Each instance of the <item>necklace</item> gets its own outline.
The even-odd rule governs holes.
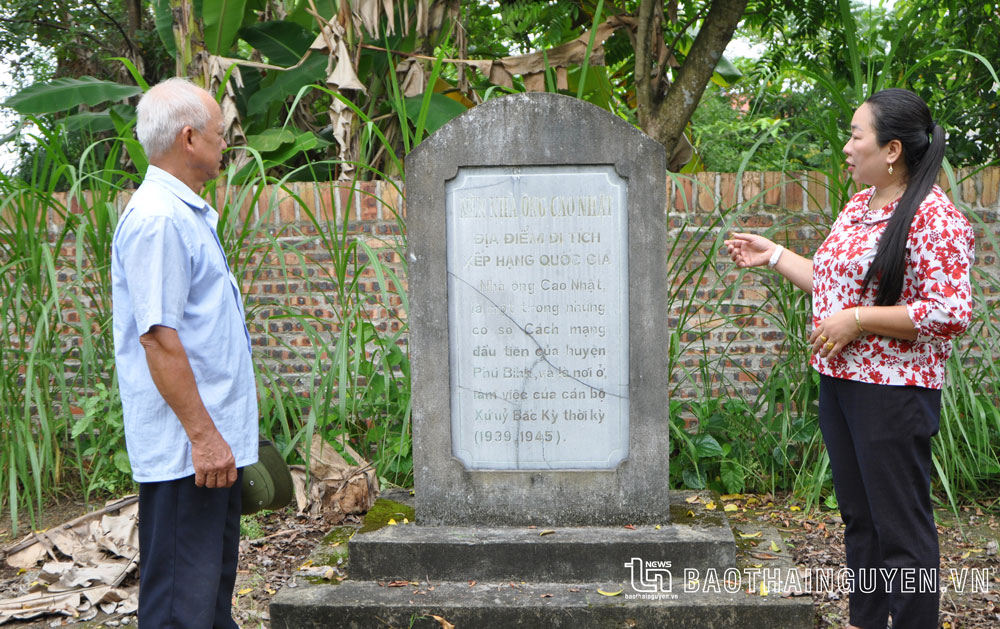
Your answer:
[[[869,199],[868,206],[870,210],[880,210],[890,203],[902,196],[906,189],[906,183],[898,183],[888,189],[891,192],[886,192],[882,189],[876,186],[874,191]],[[875,202],[876,196],[885,200],[876,206]]]

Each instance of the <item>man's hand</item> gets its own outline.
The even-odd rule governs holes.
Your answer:
[[[231,487],[238,478],[234,457],[229,446],[216,430],[213,437],[203,439],[196,443],[192,441],[192,459],[195,470],[195,484],[200,487],[215,488]]]
[[[216,427],[201,399],[193,373],[185,351],[176,331],[166,326],[153,326],[150,331],[140,337],[140,341],[145,350],[147,361],[154,384],[178,418],[185,430],[192,445],[192,462],[195,469],[195,482],[198,487],[218,488],[231,487],[238,477],[233,452]]]

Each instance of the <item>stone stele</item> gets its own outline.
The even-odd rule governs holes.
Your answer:
[[[410,339],[416,510],[419,525],[606,525],[663,523],[669,518],[666,277],[665,154],[662,146],[614,115],[577,99],[551,94],[521,94],[488,101],[442,127],[406,157],[407,226],[409,247]]]
[[[738,558],[733,531],[710,495],[676,491],[668,499],[667,299],[664,149],[624,121],[580,100],[552,94],[520,94],[485,102],[439,129],[407,157],[406,182],[410,301],[410,343],[416,520],[352,535],[349,544],[348,577],[343,583],[284,587],[269,607],[274,629],[315,627],[454,626],[487,629],[515,627],[706,627],[805,629],[813,624],[809,597],[763,596],[742,584],[743,570],[760,570]],[[749,535],[775,553],[766,568],[785,574],[796,569],[775,539]],[[714,575],[729,575],[725,592]]]

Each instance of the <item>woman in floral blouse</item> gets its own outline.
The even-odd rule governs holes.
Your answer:
[[[936,628],[938,624],[938,541],[930,499],[931,437],[938,432],[942,389],[951,339],[965,330],[971,318],[972,300],[969,273],[973,258],[973,233],[969,223],[935,183],[945,149],[945,131],[933,122],[926,104],[912,92],[893,88],[874,94],[855,111],[844,152],[849,171],[857,184],[871,186],[853,195],[811,261],[755,234],[736,233],[726,243],[730,255],[740,268],[767,265],[813,296],[812,366],[820,373],[819,422],[830,457],[835,489],[844,523],[847,563],[854,577],[849,606],[851,628],[884,629],[891,613],[896,629]]]

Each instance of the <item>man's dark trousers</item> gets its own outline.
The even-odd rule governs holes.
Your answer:
[[[196,486],[194,476],[166,482],[140,483],[139,499],[140,577],[139,624],[142,629],[238,629],[230,612],[238,560],[242,475],[241,468],[237,480],[231,488],[210,489]]]

